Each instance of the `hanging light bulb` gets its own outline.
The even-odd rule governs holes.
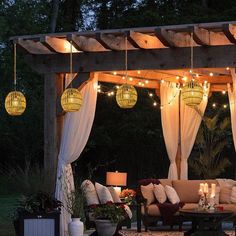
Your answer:
[[[126,83],[121,86],[117,89],[116,96],[116,100],[119,107],[122,108],[126,109],[129,108],[133,108],[137,101],[137,97],[138,97],[136,89],[135,90],[134,86],[127,84],[127,64],[128,60],[127,55],[127,37],[125,37],[125,67],[126,73],[125,75]]]
[[[14,91],[10,92],[6,97],[5,102],[5,108],[8,114],[14,116],[18,116],[23,114],[26,108],[26,99],[23,93],[19,91],[16,91],[16,45],[14,42]]]
[[[195,80],[193,72],[193,34],[191,31],[191,72],[192,70],[191,74],[192,78],[191,81],[187,82],[184,84],[181,92],[183,101],[184,101],[186,105],[193,107],[199,105],[201,102],[203,98],[203,94],[204,94],[202,86]]]
[[[70,68],[71,84],[71,88],[67,88],[63,93],[61,97],[61,105],[64,111],[67,112],[74,112],[79,111],[81,107],[83,102],[83,98],[81,92],[77,89],[72,87],[72,58],[72,42],[70,42]],[[99,86],[98,92],[100,91],[100,87]]]

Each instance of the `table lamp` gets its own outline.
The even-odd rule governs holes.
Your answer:
[[[118,195],[120,195],[121,191],[121,186],[126,186],[127,184],[127,173],[123,172],[119,172],[117,171],[115,172],[107,172],[106,175],[106,185],[108,185],[113,186]]]

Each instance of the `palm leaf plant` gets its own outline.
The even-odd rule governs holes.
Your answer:
[[[224,172],[231,164],[228,158],[224,156],[224,150],[231,145],[230,118],[228,117],[222,118],[221,114],[217,113],[214,117],[204,117],[200,128],[198,134],[196,138],[193,158],[190,159],[189,165],[192,169],[195,174],[203,179],[208,179],[215,178]]]

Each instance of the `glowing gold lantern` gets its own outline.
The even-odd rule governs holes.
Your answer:
[[[187,105],[192,107],[196,106],[200,104],[203,98],[203,94],[204,94],[202,86],[198,83],[192,80],[184,85],[182,89],[182,99],[185,103]]]
[[[25,97],[21,92],[17,91],[11,91],[7,96],[5,100],[5,108],[8,114],[14,116],[18,116],[22,114],[25,111],[26,107],[26,101]]]
[[[120,86],[118,90],[117,89],[116,98],[117,104],[122,108],[133,108],[137,101],[137,92],[135,88],[131,85],[125,84],[121,86]]]
[[[67,112],[72,112],[79,111],[82,105],[83,101],[82,95],[81,94],[79,90],[74,88],[67,88],[63,93],[61,97],[61,105],[64,111]]]

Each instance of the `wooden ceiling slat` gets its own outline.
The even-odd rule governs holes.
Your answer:
[[[231,24],[223,24],[223,31],[225,35],[231,43],[236,44],[236,37],[235,39],[236,31],[236,27]]]
[[[162,48],[166,48],[165,47],[161,41],[157,39],[157,37],[146,34],[141,33],[132,31],[130,31],[129,30],[128,35],[129,40],[133,40],[131,41],[136,43],[135,44],[140,48],[145,49]]]
[[[70,43],[67,39],[63,39],[59,38],[45,36],[40,38],[40,42],[44,45],[50,50],[54,52],[63,53],[70,53]],[[72,52],[78,52],[78,51],[73,45],[72,48]]]
[[[80,51],[91,52],[103,51],[107,51],[107,49],[102,46],[96,39],[88,37],[82,36],[78,36],[73,34],[69,34],[67,37],[68,41],[72,41],[73,46],[78,50]]]
[[[194,26],[196,27],[191,27],[192,29],[193,35],[193,39],[197,44],[202,45],[210,45],[210,34],[208,30]]]
[[[18,45],[29,53],[34,54],[51,54],[54,52],[51,52],[48,48],[43,45],[41,44],[43,43],[32,41],[34,40],[28,40],[18,39],[16,42]]]

